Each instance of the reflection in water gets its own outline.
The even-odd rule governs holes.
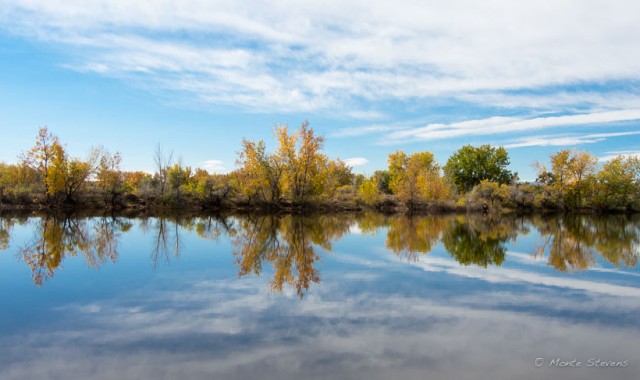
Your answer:
[[[464,265],[476,265],[484,267],[491,265],[501,265],[505,259],[506,249],[504,244],[509,240],[514,240],[520,234],[526,234],[528,230],[520,218],[505,218],[483,215],[484,216],[471,218],[459,216],[448,225],[442,239],[445,248],[458,262]]]
[[[0,250],[5,250],[9,248],[11,230],[15,222],[13,218],[0,218]]]
[[[599,254],[606,260],[618,267],[636,267],[640,250],[640,227],[638,216],[613,215],[609,216],[566,215],[562,217],[533,217],[532,222],[543,238],[543,244],[538,246],[535,254],[539,256],[549,255],[548,264],[563,272],[581,271],[593,267],[596,262],[596,255]]]
[[[437,242],[442,232],[451,221],[451,218],[439,216],[408,217],[402,216],[395,216],[388,219],[388,227],[386,243],[386,247],[391,250],[397,255],[405,258],[409,261],[418,261],[419,255],[429,253]]]
[[[178,258],[184,245],[182,234],[191,232],[201,238],[214,241],[224,236],[232,241],[240,277],[251,275],[262,275],[265,263],[273,270],[269,288],[280,293],[285,285],[291,285],[301,298],[312,284],[320,281],[317,265],[321,258],[318,249],[331,252],[333,243],[354,228],[362,233],[374,235],[381,230],[386,233],[385,247],[403,260],[416,261],[429,252],[440,242],[448,253],[462,265],[499,266],[506,260],[507,244],[535,229],[540,240],[531,253],[535,256],[548,257],[548,264],[560,271],[569,272],[587,270],[595,265],[599,255],[617,267],[633,267],[637,265],[640,248],[640,225],[638,216],[617,215],[600,217],[585,215],[515,217],[483,215],[408,216],[365,213],[355,214],[301,216],[261,215],[190,217],[167,217],[132,219],[118,217],[82,218],[47,216],[30,220],[34,231],[33,239],[18,249],[17,257],[31,268],[34,282],[39,285],[51,277],[66,257],[81,254],[89,267],[97,268],[109,261],[117,262],[120,236],[131,229],[133,221],[137,220],[142,231],[152,236],[151,259],[154,270],[160,262],[169,263],[171,257]],[[7,250],[14,225],[26,222],[15,218],[0,218],[0,250]]]
[[[311,284],[319,282],[320,278],[315,265],[320,258],[315,251],[315,246],[319,246],[326,251],[332,251],[331,241],[338,239],[349,230],[351,223],[350,219],[339,216],[329,216],[325,215],[314,218],[304,217],[267,215],[269,216],[252,216],[240,219],[239,224],[239,234],[233,239],[234,251],[239,267],[239,277],[251,274],[260,275],[263,269],[263,263],[270,263],[273,267],[274,273],[270,283],[270,288],[276,292],[282,292],[284,284],[290,284],[295,288],[298,295],[302,297]]]
[[[17,256],[29,266],[32,272],[34,283],[41,286],[44,281],[51,278],[66,256],[75,256],[79,253],[83,254],[88,266],[96,268],[109,261],[116,262],[118,258],[118,245],[121,232],[125,232],[132,226],[129,221],[117,218],[80,219],[76,218],[47,216],[37,220],[34,230],[34,239],[19,249]]]

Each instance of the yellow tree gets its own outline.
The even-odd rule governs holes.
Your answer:
[[[597,162],[597,158],[588,152],[564,149],[558,152],[550,157],[551,167],[551,173],[543,173],[546,177],[550,177],[551,186],[558,196],[562,198],[569,207],[582,207],[585,195],[592,190],[595,182],[595,173]],[[539,175],[546,170],[545,166],[539,165]]]
[[[323,138],[314,134],[313,129],[309,128],[309,124],[306,120],[295,134],[289,134],[286,126],[281,126],[277,128],[275,132],[279,145],[276,155],[283,166],[284,171],[283,182],[283,190],[286,191],[292,201],[299,204],[305,203],[309,198],[322,193],[323,182],[320,180],[322,173],[322,168],[326,160],[325,156],[320,153],[324,142]]]
[[[273,203],[278,202],[282,194],[281,185],[281,179],[284,171],[283,166],[278,156],[268,154],[263,140],[256,142],[250,141],[243,139],[242,144],[242,150],[236,163],[240,167],[237,174],[240,182],[240,189],[243,194],[248,197],[249,201],[256,198]]]
[[[36,170],[41,177],[47,199],[47,202],[63,200],[65,202],[73,201],[73,198],[86,182],[95,169],[95,166],[100,156],[100,151],[96,149],[92,150],[88,160],[84,161],[74,158],[69,158],[67,153],[57,137],[53,136],[45,127],[40,129],[38,135],[35,146],[30,150],[22,155],[23,162],[28,166]]]
[[[324,195],[329,199],[333,198],[340,187],[350,185],[353,181],[354,176],[349,166],[345,164],[345,162],[339,159],[335,160],[328,160],[327,158],[326,164],[322,170],[322,181],[324,185]]]
[[[640,181],[640,160],[636,157],[630,157],[618,156],[605,163],[602,168],[597,174],[598,186],[598,190],[597,201],[600,207],[604,207],[612,209],[617,208],[630,208],[634,200],[639,193],[638,184]]]
[[[411,208],[416,203],[422,200],[435,200],[444,198],[447,193],[446,188],[439,173],[440,169],[436,162],[432,152],[420,152],[407,156],[403,151],[399,150],[389,155],[388,160],[390,177],[391,177],[389,185],[394,194]]]
[[[364,203],[369,205],[373,205],[380,200],[381,196],[380,192],[378,188],[377,177],[373,176],[370,178],[366,179],[362,182],[358,188],[358,196]]]
[[[56,155],[59,155],[63,150],[58,138],[49,132],[47,127],[43,127],[39,129],[35,146],[20,156],[23,163],[37,171],[44,186],[44,192],[48,200],[50,200],[51,191],[49,189],[49,184],[50,180],[46,179],[50,176],[50,166]]]
[[[72,202],[75,196],[83,187],[86,183],[88,179],[94,172],[96,168],[96,163],[100,156],[100,151],[94,148],[86,162],[76,158],[69,158],[63,147],[58,144],[53,147],[53,158],[50,164],[48,175],[45,179],[50,196],[55,200],[66,202]]]

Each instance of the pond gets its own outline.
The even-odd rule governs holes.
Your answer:
[[[0,379],[13,379],[463,379],[640,379],[640,272],[637,266],[640,250],[640,218],[636,216],[511,216],[471,215],[407,216],[368,213],[306,216],[248,215],[184,217],[4,217],[0,219]]]

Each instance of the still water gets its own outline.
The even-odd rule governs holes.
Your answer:
[[[505,217],[452,215],[410,217],[373,214],[312,216],[308,217],[250,215],[218,217],[3,217],[0,222],[0,379],[500,379],[640,379],[640,272],[637,266],[640,249],[640,218],[624,216]]]

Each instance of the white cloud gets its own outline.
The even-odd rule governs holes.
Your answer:
[[[202,168],[210,172],[215,173],[223,173],[227,171],[227,169],[224,165],[223,161],[217,160],[207,160],[198,164],[198,167]]]
[[[347,166],[354,167],[359,166],[363,166],[369,163],[369,160],[365,158],[361,157],[354,157],[352,158],[347,158],[343,160]]]
[[[385,141],[390,143],[420,140],[434,140],[461,137],[523,132],[544,129],[563,127],[611,123],[636,120],[640,120],[640,109],[630,109],[557,116],[537,117],[531,118],[505,117],[496,116],[484,119],[471,120],[447,124],[430,124],[426,126],[397,131],[388,134],[384,137]]]
[[[431,97],[448,97],[468,99],[485,104],[507,105],[517,103],[530,108],[520,95],[512,95],[503,91],[640,79],[640,26],[635,15],[640,14],[640,3],[631,0],[614,2],[595,0],[586,4],[575,1],[542,1],[523,3],[501,0],[474,2],[462,0],[449,2],[400,0],[394,2],[354,0],[348,1],[328,0],[319,5],[292,0],[275,2],[265,1],[240,2],[185,0],[178,3],[158,0],[132,3],[124,0],[53,0],[45,2],[34,0],[2,0],[0,4],[0,28],[15,34],[71,48],[68,65],[100,74],[139,80],[147,85],[180,92],[203,103],[232,104],[258,110],[311,111],[326,109],[363,116],[377,114],[376,110],[354,110],[358,100],[372,101],[403,100]],[[590,98],[596,105],[612,108],[607,96]],[[551,94],[543,99],[556,99],[564,105],[568,102]],[[622,99],[634,90],[619,93]]]
[[[562,136],[558,135],[552,136],[535,136],[519,139],[514,142],[504,145],[505,148],[513,148],[537,146],[573,146],[583,144],[595,143],[603,141],[610,137],[616,137],[634,135],[640,134],[640,132],[622,132],[608,133],[590,134],[579,136]]]
[[[635,157],[640,159],[640,150],[624,150],[622,151],[616,151],[606,152],[606,155],[599,158],[599,160],[604,161],[609,161],[619,156],[628,157]]]
[[[484,268],[472,266],[464,266],[451,259],[440,258],[431,256],[426,256],[411,264],[421,268],[426,271],[431,272],[446,272],[458,276],[478,279],[493,283],[526,283],[544,286],[555,287],[584,291],[588,293],[592,293],[623,297],[633,297],[640,298],[640,288],[631,286],[626,286],[573,278],[554,276],[535,272],[503,267],[499,268],[493,267]]]

